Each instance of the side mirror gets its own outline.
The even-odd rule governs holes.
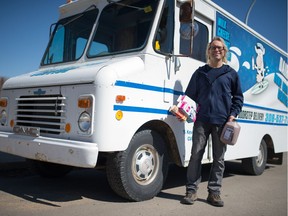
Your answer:
[[[179,31],[181,39],[183,39],[187,42],[185,42],[186,46],[187,46],[189,42],[189,54],[187,51],[187,55],[189,56],[192,56],[193,46],[193,38],[196,34],[198,30],[197,29],[198,26],[195,26],[194,21],[194,14],[195,4],[194,0],[177,0],[177,1],[179,5],[179,15],[180,27]]]
[[[50,38],[52,34],[57,24],[58,23],[54,23],[50,25],[49,36]]]
[[[179,18],[181,23],[191,23],[192,21],[193,7],[192,9],[191,1],[187,1],[183,3],[180,6],[180,16]]]

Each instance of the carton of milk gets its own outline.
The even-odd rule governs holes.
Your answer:
[[[175,105],[170,108],[170,113],[171,111],[174,115],[178,116],[181,114],[185,117],[180,118],[181,120],[185,120],[189,123],[197,121],[196,120],[196,112],[194,108],[195,104],[195,103],[192,99],[185,95],[180,95],[177,100],[178,103],[175,108]],[[178,108],[176,113],[175,114],[176,107]],[[178,111],[178,115],[177,113]]]

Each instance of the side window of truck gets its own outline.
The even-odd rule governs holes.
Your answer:
[[[194,20],[194,24],[196,27],[197,29],[195,37],[194,35],[193,43],[192,58],[196,59],[203,62],[206,62],[206,49],[208,42],[208,30],[207,26],[196,20]],[[185,39],[181,37],[180,42],[180,52],[181,54],[190,55],[190,40]]]
[[[173,0],[168,0],[170,1],[166,1],[166,3],[160,22],[157,32],[155,42],[155,47],[154,45],[155,50],[165,53],[172,53],[173,51],[173,46],[174,18],[174,4]]]

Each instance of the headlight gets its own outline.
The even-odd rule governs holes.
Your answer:
[[[85,112],[84,112],[79,116],[78,123],[78,127],[79,127],[81,131],[86,132],[91,128],[91,117],[89,113]]]
[[[0,124],[3,126],[7,124],[7,112],[4,110],[3,109],[0,115]]]

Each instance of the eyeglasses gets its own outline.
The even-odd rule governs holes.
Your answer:
[[[220,51],[224,50],[224,47],[220,46],[210,46],[209,50],[210,49],[214,51],[216,51],[218,48],[218,51]]]

